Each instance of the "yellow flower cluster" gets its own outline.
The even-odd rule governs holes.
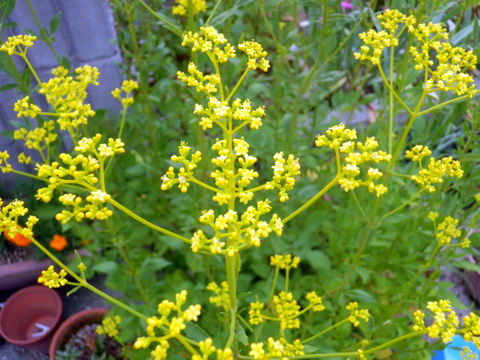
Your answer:
[[[355,52],[354,55],[356,59],[371,61],[370,62],[375,65],[379,65],[381,56],[385,48],[399,46],[397,30],[401,24],[405,24],[407,26],[415,23],[415,19],[412,15],[408,17],[402,14],[398,10],[388,9],[384,13],[377,16],[377,18],[380,22],[381,26],[385,29],[380,31],[370,30],[368,32],[359,34],[359,38],[366,44],[360,47],[361,53]]]
[[[179,151],[179,155],[172,155],[171,160],[178,163],[182,163],[185,167],[181,167],[178,171],[178,174],[175,174],[175,169],[172,167],[170,167],[165,175],[161,177],[162,181],[161,190],[167,190],[171,188],[176,184],[178,184],[178,188],[184,193],[188,191],[189,184],[189,180],[194,179],[193,172],[197,166],[197,163],[201,161],[201,153],[198,151],[191,155],[190,154],[191,147],[188,146],[186,142],[181,142],[181,145],[178,147]],[[190,156],[190,159],[187,158]]]
[[[300,175],[300,166],[298,158],[295,158],[291,153],[286,160],[282,151],[274,155],[274,159],[275,163],[272,167],[273,171],[273,177],[272,181],[266,183],[265,188],[267,190],[273,189],[275,188],[279,190],[279,199],[281,203],[289,199],[287,192],[288,191],[292,190],[295,184],[295,176]]]
[[[318,296],[315,292],[311,292],[306,295],[306,300],[308,301],[308,305],[302,310],[300,310],[300,306],[294,298],[291,292],[283,291],[273,297],[273,306],[275,310],[276,316],[264,315],[263,311],[266,305],[258,301],[250,304],[249,317],[249,321],[252,325],[256,325],[260,324],[266,320],[275,321],[279,322],[281,330],[296,328],[300,328],[300,323],[299,316],[307,311],[319,312],[324,310],[325,308],[322,303],[322,298]]]
[[[266,60],[267,53],[260,44],[253,40],[251,41],[245,41],[238,45],[239,50],[243,52],[247,55],[248,59],[247,63],[247,67],[252,70],[256,70],[258,68],[266,72],[267,72],[270,66],[269,62],[270,61]]]
[[[475,353],[467,346],[463,346],[462,349],[462,351],[460,351],[460,355],[462,360],[478,360],[478,355],[475,351]]]
[[[10,157],[8,151],[2,151],[4,152],[0,152],[0,166],[2,170],[3,173],[7,173],[11,171],[12,167],[8,162],[8,160]]]
[[[459,320],[456,314],[451,308],[451,304],[449,300],[440,300],[433,302],[428,302],[427,307],[433,314],[433,320],[430,326],[426,326],[425,321],[425,313],[420,310],[418,310],[414,313],[415,321],[413,328],[414,331],[420,331],[428,335],[429,337],[434,338],[440,337],[443,343],[447,343],[451,342],[453,337],[457,332],[459,325]],[[479,324],[477,321],[476,323],[477,327]]]
[[[174,2],[178,5],[173,6],[172,9],[172,14],[177,15],[186,16],[189,9],[188,8],[188,4],[189,0],[177,0]],[[192,8],[191,11],[196,15],[207,11],[207,5],[205,0],[190,0]]]
[[[96,190],[86,197],[84,202],[83,198],[71,193],[67,193],[60,196],[59,200],[63,205],[72,207],[72,211],[63,210],[56,215],[56,219],[62,223],[66,223],[73,219],[77,221],[81,221],[85,218],[92,220],[96,219],[99,220],[104,220],[113,215],[113,211],[104,206],[104,203],[108,201],[111,197],[109,194],[107,194],[100,190]]]
[[[96,114],[91,108],[89,104],[84,103],[87,96],[87,87],[91,84],[98,85],[99,72],[97,68],[86,65],[75,69],[76,77],[70,76],[68,70],[62,67],[57,68],[52,70],[53,77],[48,82],[40,84],[40,88],[39,92],[45,95],[48,102],[54,109],[58,118],[57,122],[62,130],[66,130],[70,128],[75,128],[83,124],[87,124],[89,118]]]
[[[228,42],[224,35],[220,33],[212,26],[200,27],[200,32],[194,33],[190,31],[183,36],[182,46],[191,45],[193,53],[199,51],[205,53],[220,63],[227,62],[229,58],[233,58],[236,56],[234,47]]]
[[[186,310],[182,310],[182,307],[185,303],[187,299],[187,291],[184,290],[177,294],[175,303],[167,300],[162,301],[158,306],[158,312],[161,317],[154,316],[147,319],[146,336],[137,338],[134,344],[135,349],[145,348],[149,347],[152,343],[159,343],[151,353],[155,360],[162,360],[167,358],[167,351],[170,346],[168,340],[182,336],[181,333],[186,327],[185,322],[191,321],[196,322],[201,312],[201,305],[191,305]],[[157,335],[157,331],[161,331],[164,335]]]
[[[133,80],[123,80],[121,88],[117,88],[112,91],[111,93],[114,98],[119,99],[122,104],[123,107],[126,108],[130,106],[134,101],[132,92],[137,89],[139,87],[138,83]],[[122,91],[124,94],[124,96],[122,96]]]
[[[203,92],[209,97],[218,91],[217,86],[219,86],[221,82],[218,74],[205,75],[199,70],[195,64],[191,62],[188,66],[188,73],[191,74],[187,76],[184,72],[178,71],[177,74],[178,79],[187,84],[188,86],[196,88],[197,92]],[[206,130],[205,126],[202,130]]]
[[[14,110],[17,114],[17,117],[30,117],[34,118],[43,111],[41,109],[40,107],[30,101],[30,98],[31,97],[27,96],[19,100],[14,103]]]
[[[249,100],[244,100],[243,102],[238,98],[233,101],[230,107],[227,102],[221,102],[215,97],[210,97],[206,108],[198,104],[195,105],[194,113],[202,116],[199,123],[203,130],[211,129],[215,123],[222,128],[237,131],[241,128],[248,125],[252,129],[258,130],[262,124],[261,118],[265,116],[265,110],[263,106],[253,109]],[[236,128],[234,121],[242,121]]]
[[[225,348],[224,350],[220,349],[216,349],[213,345],[213,341],[210,337],[202,341],[199,342],[199,349],[203,356],[196,354],[192,355],[192,360],[208,360],[212,354],[216,354],[215,360],[234,360],[232,350],[229,348]]]
[[[41,126],[30,131],[23,127],[15,131],[14,132],[14,139],[19,140],[24,140],[25,146],[30,149],[34,149],[41,152],[48,148],[49,144],[53,143],[57,138],[57,134],[53,131],[55,131],[55,124],[53,120],[43,121],[43,123]]]
[[[439,244],[444,245],[450,244],[452,238],[458,238],[461,234],[461,230],[457,228],[459,221],[458,219],[455,219],[448,215],[437,227],[436,232],[436,236],[438,240]]]
[[[8,231],[11,238],[14,238],[17,234],[21,234],[25,237],[33,237],[33,233],[32,229],[34,225],[38,222],[38,218],[32,215],[29,216],[24,227],[19,226],[18,223],[19,218],[26,215],[29,210],[24,206],[24,202],[20,200],[14,200],[7,204],[4,204],[3,200],[0,197],[0,228],[3,231]]]
[[[348,305],[347,305],[346,309],[350,311],[350,316],[349,314],[348,321],[350,321],[357,328],[360,324],[359,320],[369,321],[370,314],[368,310],[364,309],[358,309],[358,303],[356,302],[352,302]]]
[[[443,183],[443,178],[446,174],[447,176],[460,178],[464,175],[459,161],[455,160],[451,157],[445,157],[440,160],[436,160],[432,156],[426,169],[422,165],[422,158],[430,155],[431,151],[425,146],[416,145],[412,150],[406,150],[406,157],[418,162],[420,166],[420,170],[417,175],[411,176],[411,179],[421,185],[423,189],[432,192],[436,191],[434,184]]]
[[[38,279],[38,282],[50,288],[58,288],[67,284],[67,279],[65,279],[65,278],[67,274],[65,270],[61,268],[60,272],[56,272],[53,265],[52,265],[46,270],[42,271],[41,275]]]
[[[121,321],[121,317],[117,315],[116,315],[112,317],[107,317],[102,320],[102,324],[97,327],[96,330],[97,334],[102,335],[104,334],[112,338],[116,338],[119,332],[118,325],[120,325]]]
[[[383,195],[387,190],[386,186],[374,182],[382,177],[383,173],[377,169],[371,167],[367,170],[366,179],[360,181],[357,177],[361,172],[359,165],[369,162],[377,164],[382,161],[390,161],[392,155],[380,150],[376,151],[379,145],[374,137],[367,138],[364,143],[354,141],[357,137],[356,130],[346,128],[344,124],[340,124],[330,128],[326,131],[326,135],[318,135],[315,143],[317,147],[327,146],[335,150],[336,157],[340,175],[338,182],[343,189],[347,192],[361,186],[367,187],[370,192],[376,192],[377,197]],[[343,159],[346,164],[342,166],[340,162],[341,154],[346,154]]]
[[[442,91],[452,91],[459,96],[466,95],[471,98],[480,91],[475,89],[474,81],[471,75],[464,70],[474,70],[478,58],[471,52],[459,47],[453,47],[448,41],[449,36],[443,25],[430,23],[426,24],[416,24],[416,19],[412,16],[406,16],[395,10],[389,9],[377,16],[384,30],[377,31],[372,29],[358,35],[364,44],[360,48],[360,52],[354,52],[355,58],[369,61],[373,64],[379,66],[382,53],[385,48],[398,46],[398,38],[406,27],[419,45],[411,46],[409,50],[416,64],[415,70],[424,70],[428,79],[426,83],[426,88],[429,92]],[[400,25],[402,25],[401,31],[397,31]]]
[[[256,360],[267,360],[273,358],[278,358],[284,360],[288,360],[288,356],[304,355],[304,347],[299,340],[295,340],[294,343],[290,344],[283,338],[279,340],[274,340],[271,336],[267,340],[266,344],[262,343],[254,343],[250,344],[250,349],[249,355],[253,357]],[[266,349],[264,349],[264,345],[266,345]]]
[[[31,35],[15,35],[17,36],[12,36],[8,38],[6,42],[0,47],[0,51],[7,52],[10,56],[15,54],[20,55],[25,55],[28,48],[33,46],[35,41],[38,37]]]
[[[298,257],[293,257],[293,259],[291,254],[287,254],[285,255],[275,255],[270,257],[270,265],[277,267],[280,269],[286,269],[297,268],[297,267],[300,262],[300,258]]]
[[[463,318],[463,327],[461,333],[465,340],[473,342],[477,349],[480,349],[480,319],[475,313],[471,313]]]
[[[281,235],[283,228],[283,224],[280,218],[274,213],[269,222],[260,220],[261,216],[271,212],[271,207],[268,200],[257,202],[257,207],[249,206],[245,212],[240,216],[235,211],[231,210],[222,215],[216,216],[213,210],[204,211],[199,219],[200,222],[211,227],[216,235],[208,239],[201,229],[194,233],[191,240],[191,247],[193,252],[197,252],[201,249],[207,250],[213,254],[220,254],[232,257],[243,249],[253,246],[259,247],[264,238],[268,237],[271,232]],[[227,242],[228,246],[223,250]]]
[[[223,308],[225,312],[230,311],[230,305],[228,285],[227,281],[223,281],[220,288],[215,282],[209,283],[205,289],[212,291],[217,295],[209,298],[209,302]]]

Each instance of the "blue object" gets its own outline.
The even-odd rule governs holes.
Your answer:
[[[472,342],[467,342],[459,335],[455,335],[452,340],[452,342],[448,344],[446,348],[440,351],[435,351],[434,355],[431,360],[461,360],[460,352],[464,346],[468,347],[472,352],[478,354],[480,357],[480,352],[475,346]]]

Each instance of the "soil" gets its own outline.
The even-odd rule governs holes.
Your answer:
[[[73,353],[76,355],[76,359],[81,360],[90,360],[93,354],[101,355],[104,353],[111,356],[111,358],[118,360],[123,360],[122,354],[122,348],[120,344],[110,337],[106,336],[98,337],[96,330],[99,324],[87,324],[70,337],[66,343],[65,352]]]
[[[14,244],[9,241],[3,241],[3,249],[0,249],[0,265],[10,264],[30,259],[33,254],[33,249],[31,246],[21,247]]]

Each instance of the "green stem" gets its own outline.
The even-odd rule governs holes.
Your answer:
[[[423,189],[420,190],[408,200],[401,205],[394,209],[389,212],[381,217],[378,221],[379,222],[380,222],[397,212],[404,208],[406,206],[413,202],[415,199],[423,193]]]
[[[214,15],[218,9],[222,1],[223,0],[218,0],[215,4],[215,5],[210,14],[204,25],[204,26],[208,26],[209,24],[212,20]]]
[[[286,223],[301,213],[310,206],[322,196],[332,187],[337,183],[340,178],[342,174],[340,173],[332,180],[321,190],[314,196],[299,208],[281,221],[285,224]]]
[[[37,247],[50,258],[50,259],[64,270],[78,282],[80,286],[84,287],[105,299],[115,305],[127,311],[137,317],[141,319],[146,320],[148,317],[135,310],[130,307],[122,302],[103,292],[90,284],[79,276],[42,245],[36,240],[32,237],[28,237],[36,247]]]
[[[348,318],[345,319],[323,330],[309,338],[302,341],[300,342],[303,344],[305,344],[311,341],[328,332],[347,322],[348,320]]]
[[[168,20],[168,18],[159,13],[156,12],[142,0],[138,0],[138,4],[139,3],[148,11],[154,16],[161,21],[165,23],[165,27],[171,31],[171,32],[180,37],[182,37],[182,32],[178,27]]]
[[[58,64],[59,63],[61,62],[60,58],[58,54],[52,45],[52,41],[50,40],[53,39],[46,36],[45,37],[46,30],[42,27],[40,22],[32,5],[30,0],[26,0],[31,14],[39,30],[41,37],[41,38],[47,45],[54,56]]]
[[[113,199],[109,199],[108,202],[109,203],[127,215],[141,223],[154,230],[159,232],[177,239],[187,244],[191,244],[191,240],[154,224],[136,214],[124,206]]]

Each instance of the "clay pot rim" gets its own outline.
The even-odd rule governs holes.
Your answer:
[[[86,316],[91,315],[98,316],[97,320],[101,321],[109,309],[101,307],[97,307],[95,308],[90,308],[82,310],[72,315],[63,321],[61,325],[57,329],[54,335],[50,344],[49,350],[49,354],[50,358],[54,360],[55,352],[60,349],[65,340],[64,334],[78,323],[81,323],[81,320]],[[93,321],[91,322],[87,322],[84,324],[93,323],[97,321]]]
[[[55,291],[49,288],[42,285],[32,285],[23,288],[17,291],[10,296],[5,302],[3,306],[0,310],[0,333],[5,340],[15,345],[26,347],[39,343],[50,336],[52,336],[57,326],[61,319],[63,311],[63,303],[59,294]],[[38,293],[38,291],[42,291],[51,295],[53,300],[52,305],[58,309],[58,311],[56,311],[53,326],[41,336],[35,338],[22,340],[15,339],[11,339],[3,330],[2,323],[2,314],[7,307],[8,311],[8,305],[13,302],[19,297],[24,296],[25,293],[29,293],[33,291],[34,293]]]

